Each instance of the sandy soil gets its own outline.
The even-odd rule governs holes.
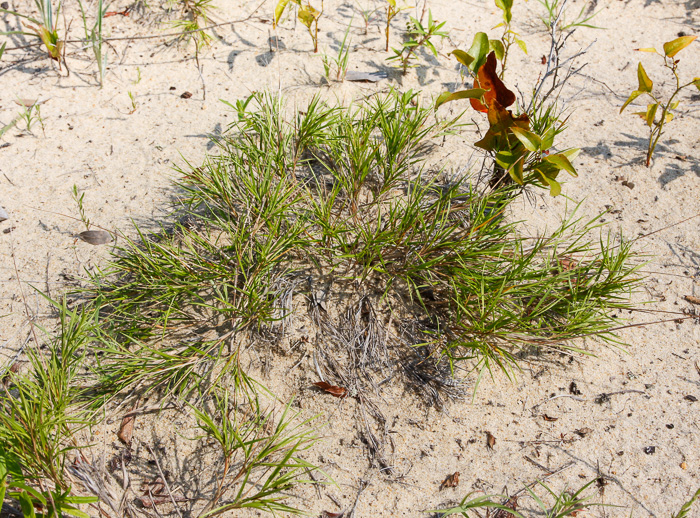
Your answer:
[[[214,23],[250,17],[248,21],[216,28],[217,41],[200,55],[201,77],[191,46],[162,45],[167,39],[128,39],[133,36],[172,32],[148,12],[105,19],[111,42],[104,88],[97,87],[94,60],[76,44],[68,45],[69,76],[32,49],[7,51],[0,65],[0,122],[7,125],[19,111],[15,98],[39,98],[43,123],[26,132],[22,122],[0,140],[0,204],[11,217],[0,224],[0,362],[7,363],[30,338],[29,319],[51,326],[51,314],[36,289],[55,295],[106,264],[110,249],[76,241],[75,234],[83,229],[71,193],[74,185],[83,193],[86,213],[95,225],[133,235],[132,221],[148,227],[166,219],[173,164],[198,163],[212,147],[208,136],[223,131],[233,115],[219,99],[234,101],[264,88],[279,91],[299,107],[315,93],[344,102],[378,91],[420,89],[425,99],[458,85],[459,73],[448,51],[468,47],[475,32],[496,26],[499,13],[490,1],[428,1],[435,18],[446,21],[450,36],[440,46],[438,59],[423,55],[422,66],[403,76],[387,67],[379,15],[370,23],[368,34],[358,13],[352,21],[350,71],[388,71],[390,77],[375,84],[325,82],[320,56],[313,54],[306,29],[290,17],[275,31],[285,48],[270,52],[272,2],[218,0]],[[355,401],[340,402],[308,388],[314,379],[313,365],[306,360],[289,372],[299,355],[273,361],[264,381],[283,400],[296,395],[304,412],[322,414],[329,424],[308,459],[319,464],[338,484],[302,491],[303,505],[313,513],[355,508],[355,516],[427,516],[426,511],[457,502],[470,491],[512,494],[552,471],[563,469],[547,479],[552,488],[575,487],[602,475],[598,500],[623,507],[592,507],[585,516],[671,517],[700,485],[700,370],[700,319],[673,320],[677,313],[637,313],[623,316],[632,322],[669,321],[620,331],[627,346],[616,350],[593,342],[584,344],[596,356],[548,357],[523,363],[523,371],[513,383],[501,376],[483,381],[474,399],[447,405],[442,411],[425,407],[399,387],[388,389],[382,407],[389,420],[394,447],[390,474],[370,464],[357,430]],[[584,74],[574,80],[564,96],[572,117],[562,144],[583,149],[576,163],[580,176],[565,183],[565,198],[542,196],[519,207],[534,231],[556,221],[579,200],[581,214],[590,217],[610,209],[601,219],[631,238],[665,228],[637,242],[645,256],[645,291],[637,296],[653,311],[700,311],[682,297],[700,295],[700,218],[676,224],[700,212],[700,95],[687,93],[651,168],[644,167],[645,127],[636,116],[618,110],[636,83],[636,63],[641,57],[652,79],[669,84],[653,56],[634,53],[633,48],[658,46],[682,33],[700,33],[700,4],[696,1],[600,0],[595,21],[603,30],[581,29],[570,41],[567,52],[589,47]],[[167,413],[137,420],[136,439],[163,447],[163,462],[187,490],[185,470],[212,469],[180,435],[193,436],[190,423]],[[530,48],[528,56],[515,50],[505,82],[526,91],[541,71],[548,42],[538,19],[543,7],[533,1],[514,6],[514,25]],[[328,1],[321,23],[320,46],[333,53],[353,15],[354,4]],[[472,154],[473,128],[447,142],[440,158],[452,169],[464,166]],[[681,73],[689,79],[699,74],[700,46],[697,42],[681,54]],[[120,419],[115,417],[91,436],[110,454]],[[76,3],[68,0],[65,11],[74,39],[81,35]],[[446,476],[460,471],[458,488],[438,490]],[[394,44],[404,24],[409,10],[394,21]],[[11,8],[28,10],[30,1],[10,0]],[[487,431],[497,439],[494,449],[487,448]],[[144,462],[134,462],[133,471],[153,468]],[[109,9],[117,11],[128,4],[118,0]],[[616,393],[598,404],[595,400],[602,393]],[[572,381],[581,393],[569,398]],[[17,21],[2,16],[2,28]],[[17,37],[7,47],[29,43]],[[136,458],[145,458],[147,452],[137,446]],[[573,16],[583,5],[575,2],[570,11]]]

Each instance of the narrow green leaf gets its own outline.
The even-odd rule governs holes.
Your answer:
[[[552,164],[559,169],[567,171],[570,174],[575,177],[578,176],[576,170],[567,157],[567,156],[561,153],[556,153],[558,154],[550,155],[544,158],[544,161],[548,162]]]
[[[631,93],[629,97],[623,105],[621,109],[620,108],[620,113],[622,113],[627,106],[635,99],[644,93],[638,90],[636,90]]]
[[[525,42],[522,40],[518,38],[516,38],[515,41],[516,43],[525,54],[528,54],[527,46]]]
[[[532,132],[515,126],[510,129],[513,133],[523,145],[526,149],[532,152],[535,152],[540,150],[542,146],[542,141],[539,136]]]
[[[436,100],[435,109],[447,102],[462,99],[481,99],[485,92],[484,89],[475,88],[473,89],[465,90],[453,93],[447,92],[440,94]]]
[[[673,57],[679,52],[691,44],[698,36],[682,36],[671,41],[664,43],[663,47],[665,55],[668,57]]]
[[[640,61],[638,67],[638,84],[639,82],[638,91],[643,93],[647,93],[652,91],[653,83],[649,78]]]
[[[501,40],[492,39],[488,41],[490,50],[494,52],[498,60],[502,60],[505,54],[505,50]]]
[[[467,54],[472,57],[472,62],[467,66],[472,72],[476,73],[481,66],[485,63],[489,52],[489,43],[488,36],[482,32],[478,32],[474,37],[472,45]]]
[[[276,27],[283,13],[287,6],[290,2],[290,0],[280,0],[275,8],[274,14],[273,27]]]
[[[6,42],[1,45],[3,46],[0,46],[0,60],[1,60],[5,50],[7,44]]]

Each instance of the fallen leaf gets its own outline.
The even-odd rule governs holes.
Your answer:
[[[171,503],[172,501],[179,502],[185,502],[189,500],[187,498],[179,495],[172,495],[172,500],[170,496],[165,495],[163,496],[153,496],[153,497],[146,495],[138,498],[143,507],[148,508],[152,507],[155,505],[159,505]]]
[[[93,245],[99,245],[106,244],[112,241],[112,237],[110,233],[105,231],[99,230],[94,231],[88,230],[89,231],[84,231],[78,234],[78,238],[87,243]]]
[[[441,484],[439,489],[441,490],[447,488],[456,488],[459,484],[459,480],[460,472],[456,472],[448,476]]]
[[[191,92],[187,91],[185,91],[179,96],[183,99],[187,99],[191,98],[193,94]]]
[[[131,444],[135,419],[135,416],[129,416],[123,418],[119,431],[117,435],[118,437],[125,445],[130,446]]]
[[[487,437],[487,447],[492,450],[493,450],[496,443],[496,439],[491,433],[487,431],[486,433]]]
[[[347,393],[347,389],[342,387],[334,386],[322,381],[323,382],[316,382],[312,384],[316,386],[328,393],[336,397],[340,398],[345,397]]]
[[[573,432],[581,437],[584,437],[589,434],[593,431],[591,428],[585,427],[584,428],[578,429]]]
[[[558,420],[558,418],[549,416],[547,414],[543,414],[542,416],[544,420],[550,422],[554,422]]]
[[[695,304],[700,305],[700,297],[696,297],[691,295],[687,295],[683,298],[687,301],[693,304]]]
[[[345,80],[353,82],[370,82],[374,83],[379,81],[388,77],[386,73],[382,72],[368,72],[348,71],[345,76]]]

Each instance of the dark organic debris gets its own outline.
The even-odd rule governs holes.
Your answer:
[[[645,454],[650,455],[655,453],[656,449],[656,447],[654,446],[648,446],[643,448],[643,450]]]
[[[193,94],[191,92],[187,91],[185,91],[179,96],[183,99],[189,99],[191,98]]]
[[[492,516],[492,518],[515,518],[516,515],[503,509],[498,509]],[[516,496],[511,496],[503,505],[506,507],[513,510],[517,510],[518,504],[517,505],[518,497]]]
[[[556,417],[552,417],[546,414],[543,414],[542,416],[544,420],[550,422],[554,422],[558,420],[558,418]]]
[[[486,433],[487,439],[487,447],[492,450],[494,449],[496,443],[496,439],[491,433],[487,431]]]
[[[574,430],[574,433],[580,436],[580,437],[584,437],[591,433],[593,431],[591,428],[585,427],[580,429]]]
[[[105,231],[99,230],[94,231],[89,229],[88,231],[84,231],[78,234],[78,238],[87,243],[93,245],[99,245],[106,244],[112,241],[112,237],[110,233]]]
[[[579,389],[575,381],[572,381],[569,387],[569,392],[574,395],[579,396],[583,393],[579,390]]]
[[[698,400],[698,398],[692,395],[687,395],[683,398],[686,400],[692,402],[697,402]]]
[[[119,431],[117,435],[118,437],[125,445],[130,446],[131,444],[135,419],[135,416],[128,416],[123,418]]]
[[[687,301],[693,304],[695,304],[700,305],[700,297],[698,297],[690,295],[687,295],[683,298]],[[0,214],[1,217],[1,212]],[[1,211],[1,207],[0,210]]]
[[[442,490],[446,488],[456,488],[459,484],[460,472],[456,472],[447,476],[441,484],[439,489]]]
[[[121,449],[119,453],[113,456],[107,464],[107,467],[110,472],[113,472],[127,466],[131,463],[132,459],[132,453],[129,447]]]

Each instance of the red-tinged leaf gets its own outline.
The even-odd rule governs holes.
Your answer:
[[[130,446],[132,441],[133,431],[135,420],[135,416],[128,416],[123,418],[117,437],[122,441],[125,445]]]
[[[457,49],[449,53],[454,55],[457,60],[463,65],[468,68],[470,64],[474,61],[475,58],[464,51]]]
[[[559,169],[567,171],[570,174],[575,177],[578,176],[575,169],[569,160],[565,155],[561,153],[556,153],[558,154],[550,155],[544,158],[544,161],[548,162],[552,164]]]
[[[542,142],[539,136],[534,133],[522,128],[514,127],[510,129],[513,133],[523,145],[527,149],[532,152],[535,152],[541,149]]]
[[[641,61],[638,65],[638,91],[645,93],[652,91],[653,83],[648,76],[646,72],[643,67]]]
[[[456,488],[459,484],[460,472],[456,472],[447,476],[441,484],[439,490],[442,490],[446,488]]]
[[[465,90],[453,93],[447,92],[440,94],[436,100],[435,105],[435,109],[445,103],[461,99],[480,99],[486,91],[477,87],[473,89]]]
[[[698,36],[682,36],[671,41],[664,43],[663,47],[665,55],[672,58],[679,52],[691,44]]]
[[[347,396],[347,389],[342,387],[334,386],[322,381],[323,382],[316,382],[312,384],[326,392],[336,397],[341,398]]]
[[[490,52],[484,65],[480,67],[474,82],[474,87],[486,90],[483,98],[486,104],[476,99],[470,99],[472,107],[476,110],[486,113],[490,112],[488,107],[495,100],[504,108],[512,105],[515,101],[515,94],[507,88],[498,76],[496,72],[497,62],[496,56],[494,52]]]

